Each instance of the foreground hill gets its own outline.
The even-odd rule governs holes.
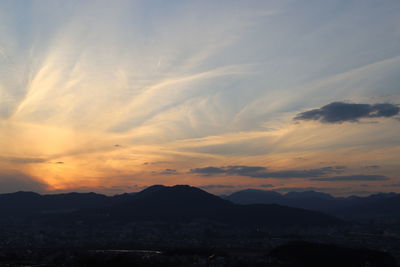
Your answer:
[[[392,193],[386,193],[376,194],[365,197],[360,197],[354,196],[343,198],[336,198],[328,194],[314,191],[300,192],[290,192],[284,195],[274,191],[250,189],[246,189],[230,194],[226,199],[238,204],[276,204],[305,209],[319,211],[330,214],[334,216],[350,219],[390,218],[395,218],[400,219],[400,194]]]
[[[2,220],[12,219],[29,220],[33,219],[43,221],[61,221],[65,223],[72,223],[76,221],[86,222],[107,223],[111,222],[120,223],[125,223],[137,221],[174,222],[184,222],[202,220],[221,222],[229,224],[254,225],[272,227],[291,227],[295,226],[306,227],[321,227],[343,224],[341,220],[323,213],[273,204],[262,204],[240,205],[208,193],[198,188],[185,185],[179,185],[171,187],[156,185],[135,194],[127,194],[110,197],[93,193],[80,194],[76,193],[53,195],[41,195],[29,192],[22,192],[0,195],[0,214],[2,214]]]

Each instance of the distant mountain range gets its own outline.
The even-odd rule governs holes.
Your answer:
[[[76,222],[105,223],[125,223],[138,221],[155,222],[185,222],[202,220],[220,222],[230,224],[281,227],[291,227],[295,226],[308,227],[343,225],[343,221],[332,216],[321,212],[284,206],[277,204],[237,204],[206,192],[198,188],[185,185],[169,186],[156,185],[134,194],[125,194],[108,197],[100,194],[90,193],[77,193],[42,195],[30,192],[20,192],[0,195],[0,222],[8,222],[13,221],[22,222],[37,221],[41,223],[60,223],[67,224]]]
[[[376,194],[365,197],[353,196],[342,198],[337,198],[325,193],[312,191],[300,192],[290,192],[286,194],[281,194],[274,191],[251,189],[248,189],[235,192],[224,198],[238,204],[275,204],[304,209],[319,211],[335,216],[347,219],[360,219],[383,218],[400,218],[400,194],[394,193],[384,193]]]

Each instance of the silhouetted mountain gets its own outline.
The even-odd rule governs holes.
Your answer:
[[[400,194],[388,193],[390,194],[377,194],[366,197],[352,198],[345,199],[342,204],[335,212],[339,215],[343,217],[354,218],[374,218],[383,217],[400,219]]]
[[[234,204],[197,188],[183,185],[170,187],[156,185],[148,188],[120,202],[118,202],[109,209],[107,209],[107,213],[110,213],[110,217],[126,220],[171,220],[175,221],[186,220],[196,217],[214,217],[213,213],[215,209],[228,208]]]
[[[231,194],[225,198],[237,204],[276,204],[299,208],[324,212],[336,216],[353,219],[368,218],[387,217],[400,218],[400,194],[392,193],[382,193],[373,195],[366,197],[361,197],[353,196],[345,198],[336,198],[328,194],[314,191],[298,192],[290,192],[283,195],[273,191],[250,189],[246,189]]]
[[[17,193],[0,194],[0,214],[2,214],[3,219],[8,216],[26,217],[37,214],[66,213],[82,209],[107,205],[110,200],[109,198],[103,195],[94,193],[72,193],[62,194],[42,195],[31,192],[15,192]]]
[[[227,199],[235,203],[242,204],[256,204],[265,203],[269,204],[274,203],[278,203],[282,197],[282,195],[277,192],[273,191],[268,191],[253,189],[247,189],[239,191],[238,191],[226,197],[226,199]]]
[[[43,196],[45,205],[44,206],[50,211],[55,210],[53,211],[62,210],[74,210],[86,208],[91,208],[108,204],[110,200],[107,196],[99,194],[93,193],[68,193],[64,194],[45,195]]]
[[[291,208],[278,205],[238,205],[206,192],[198,188],[185,185],[180,185],[169,187],[156,185],[148,188],[134,195],[130,198],[122,202],[119,202],[108,209],[101,211],[109,214],[111,218],[127,221],[133,221],[137,220],[144,221],[176,221],[209,220],[237,224],[253,224],[275,226],[292,226],[296,225],[303,226],[321,226],[339,224],[342,222],[334,218],[318,212],[314,212],[301,209]]]
[[[35,216],[40,219],[49,218],[54,221],[59,219],[64,223],[79,220],[99,223],[115,221],[121,223],[136,221],[165,221],[176,222],[200,220],[205,220],[236,224],[285,227],[294,226],[324,226],[341,224],[341,221],[331,216],[318,212],[272,204],[238,205],[197,188],[185,185],[179,185],[170,187],[159,185],[155,185],[135,194],[126,194],[109,197],[93,193],[74,193],[42,196],[34,193],[20,193],[0,195],[0,213],[6,213],[25,217],[30,216]]]
[[[36,193],[30,192],[20,192],[5,194],[0,194],[0,214],[3,214],[3,216],[11,214],[26,213],[36,209],[44,204],[42,200],[42,196]]]

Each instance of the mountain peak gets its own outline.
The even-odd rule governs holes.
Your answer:
[[[198,188],[187,185],[178,185],[170,186],[158,185],[154,185],[143,190],[134,195],[134,199],[150,199],[153,201],[159,202],[160,204],[164,204],[168,202],[172,202],[179,203],[180,201],[184,201],[189,200],[195,203],[214,202],[214,203],[223,202],[227,202],[216,196]],[[184,204],[183,202],[179,204]]]
[[[150,192],[148,193],[153,192],[154,192],[164,188],[166,188],[166,186],[162,185],[153,185],[151,186],[150,186],[146,188],[139,192],[139,193]]]

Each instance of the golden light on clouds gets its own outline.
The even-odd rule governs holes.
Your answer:
[[[280,177],[257,178],[244,175],[219,174],[208,177],[190,173],[195,168],[234,166],[260,166],[272,172],[309,170],[332,166],[347,166],[341,175],[384,175],[388,180],[370,181],[372,190],[383,190],[385,186],[396,183],[399,170],[396,162],[400,154],[400,124],[397,115],[350,119],[341,123],[325,123],[320,120],[292,120],[301,112],[320,108],[332,102],[376,104],[391,103],[394,107],[400,103],[398,84],[400,61],[400,50],[389,45],[399,37],[382,34],[382,30],[397,25],[394,17],[376,22],[368,13],[360,15],[360,21],[353,24],[353,10],[338,15],[328,6],[321,7],[321,13],[337,16],[357,34],[357,40],[336,29],[344,26],[327,23],[324,18],[310,10],[299,10],[283,3],[239,4],[206,2],[207,4],[189,3],[182,5],[170,3],[163,7],[147,1],[90,2],[70,1],[58,4],[46,2],[34,2],[29,6],[10,4],[0,11],[0,115],[0,174],[21,173],[44,185],[44,190],[92,190],[110,193],[130,191],[152,184],[226,185],[230,189],[268,185],[272,188],[291,187],[349,187],[348,191],[357,190],[357,181],[336,183],[315,181],[306,178]],[[370,31],[380,33],[381,40],[376,40]],[[344,41],[339,45],[334,43],[339,39]],[[364,166],[380,166],[369,169]],[[369,24],[380,26],[371,28]]]

